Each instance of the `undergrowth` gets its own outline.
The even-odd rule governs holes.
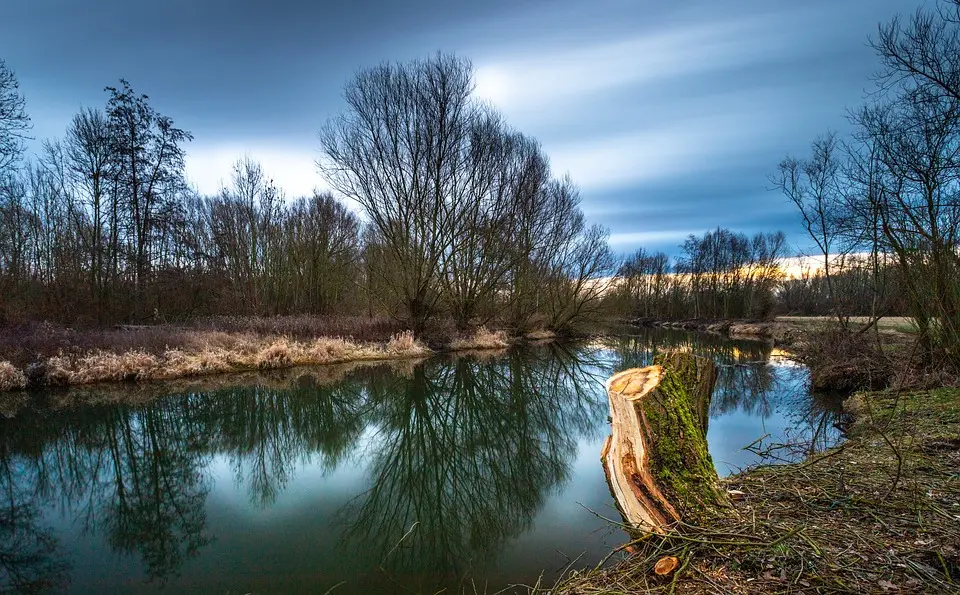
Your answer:
[[[858,395],[848,403],[858,418],[846,443],[799,464],[761,466],[724,480],[726,487],[743,493],[727,512],[702,526],[678,525],[665,535],[643,534],[617,550],[597,568],[569,573],[551,588],[533,586],[534,593],[579,594],[606,593],[862,593],[866,592],[927,593],[960,592],[960,388],[899,393],[894,391]],[[681,568],[663,578],[652,571],[655,563],[664,556],[677,556]]]

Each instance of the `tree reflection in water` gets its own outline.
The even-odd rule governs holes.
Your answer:
[[[326,470],[335,469],[350,451],[364,429],[363,398],[354,383],[346,382],[333,386],[322,386],[311,374],[304,374],[295,379],[290,388],[283,390],[255,386],[221,391],[209,395],[199,415],[209,440],[207,447],[211,452],[225,453],[231,461],[238,483],[247,486],[252,502],[262,508],[271,505],[293,477],[297,469],[307,465],[317,465]]]
[[[56,590],[67,582],[69,566],[62,558],[61,546],[52,529],[43,524],[38,507],[32,495],[26,488],[30,483],[10,456],[2,456],[0,460],[0,537],[0,592],[41,592],[47,590]],[[7,445],[0,445],[5,455]]]
[[[343,510],[345,547],[390,553],[382,565],[391,571],[448,577],[466,574],[474,563],[494,555],[506,540],[527,530],[549,494],[567,481],[579,439],[595,435],[607,413],[600,370],[570,351],[555,346],[538,350],[513,352],[501,359],[486,361],[465,357],[418,367],[411,378],[382,379],[369,385],[372,423],[377,427],[371,459],[372,487]]]
[[[139,554],[149,580],[165,579],[209,541],[205,531],[205,500],[210,487],[204,475],[205,457],[199,444],[203,438],[202,430],[183,412],[185,403],[165,400],[145,408],[103,407],[53,415],[35,414],[5,425],[2,432],[2,466],[20,470],[16,479],[6,475],[0,480],[27,494],[32,507],[54,506],[79,522],[86,533],[102,532],[114,552]]]
[[[609,373],[627,368],[650,365],[655,354],[672,349],[680,349],[712,358],[718,366],[718,377],[710,408],[711,419],[737,412],[766,419],[772,416],[776,407],[785,412],[791,421],[787,436],[781,437],[773,444],[762,435],[746,437],[745,446],[752,440],[759,440],[753,450],[774,460],[793,460],[835,445],[840,435],[835,428],[843,409],[838,395],[809,393],[809,371],[786,358],[771,345],[761,341],[735,340],[718,335],[661,329],[641,329],[639,334],[608,340],[613,355]]]

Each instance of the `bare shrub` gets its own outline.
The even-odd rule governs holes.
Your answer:
[[[811,332],[804,344],[797,348],[800,359],[810,368],[812,389],[819,390],[851,391],[862,389],[880,389],[888,386],[892,378],[895,365],[887,353],[878,348],[877,344],[867,335],[849,332],[841,328],[830,328],[819,331]]]
[[[308,349],[308,353],[311,359],[317,362],[330,362],[343,361],[349,359],[353,356],[357,355],[358,346],[340,338],[321,338],[312,342]]]
[[[293,361],[290,346],[286,341],[280,340],[270,345],[264,349],[257,355],[256,362],[257,367],[264,369],[271,369],[285,367],[292,365]]]

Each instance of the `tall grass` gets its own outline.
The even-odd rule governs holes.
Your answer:
[[[21,389],[30,384],[61,386],[123,381],[158,381],[257,370],[274,370],[298,366],[425,357],[434,352],[410,332],[398,329],[395,323],[379,318],[337,317],[299,317],[259,318],[222,317],[202,320],[190,326],[123,327],[83,331],[42,323],[0,329],[0,392]],[[506,333],[481,327],[471,335],[458,337],[438,345],[440,349],[458,351],[494,350],[509,347]]]
[[[36,322],[0,327],[0,358],[20,367],[62,354],[78,357],[91,352],[106,351],[117,353],[140,351],[159,357],[171,349],[194,351],[205,349],[208,344],[215,344],[225,349],[235,350],[259,337],[286,337],[302,340],[320,337],[341,337],[353,343],[367,343],[386,342],[403,330],[399,324],[387,318],[335,316],[231,317],[222,316],[202,319],[183,325],[124,326],[106,328],[79,329],[43,322]]]
[[[472,350],[503,349],[510,346],[506,334],[502,331],[491,331],[482,326],[471,335],[454,339],[450,344],[450,349],[455,351]]]
[[[25,374],[8,361],[0,361],[0,391],[7,391],[25,388],[27,380]]]
[[[168,349],[157,356],[142,350],[132,350],[119,353],[99,350],[76,356],[61,354],[45,360],[46,382],[53,385],[77,385],[108,381],[145,380],[162,380],[257,369],[266,370],[297,366],[422,357],[432,353],[409,333],[399,334],[382,344],[360,344],[344,339],[323,337],[311,340],[297,340],[286,337],[261,337],[242,335],[224,337],[222,333],[216,333],[205,342],[195,341],[191,347]],[[11,378],[22,378],[23,374],[8,364]],[[24,377],[19,385],[11,384],[10,388],[21,388],[25,383]],[[203,336],[199,332],[196,340]]]

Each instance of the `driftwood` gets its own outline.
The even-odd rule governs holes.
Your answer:
[[[628,525],[645,531],[662,532],[678,521],[697,523],[729,504],[728,496],[721,486],[707,447],[706,437],[710,399],[716,379],[716,370],[712,361],[686,353],[672,353],[656,357],[654,365],[626,370],[615,375],[606,382],[611,411],[612,433],[604,445],[601,457],[612,493]]]

